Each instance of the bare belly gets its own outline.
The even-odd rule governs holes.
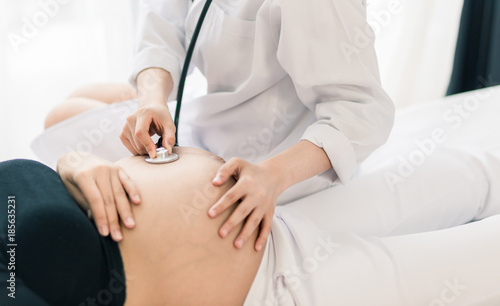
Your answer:
[[[218,231],[229,212],[215,219],[208,218],[207,209],[231,186],[213,187],[211,181],[222,162],[200,150],[183,148],[177,150],[181,158],[174,163],[161,165],[151,165],[144,162],[144,157],[130,157],[119,162],[141,191],[142,204],[132,207],[137,226],[131,230],[122,227],[124,239],[119,245],[124,264],[127,283],[127,298],[126,305],[242,305],[252,283],[264,252],[255,252],[253,248],[256,232],[242,250],[234,249],[233,242],[240,229],[235,230],[225,239],[219,238]]]

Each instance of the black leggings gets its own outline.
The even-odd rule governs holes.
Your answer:
[[[51,169],[37,162],[25,160],[15,160],[0,163],[0,305],[77,305],[123,305],[125,300],[125,277],[122,260],[117,244],[109,238],[100,236],[94,225],[67,192],[58,174]]]

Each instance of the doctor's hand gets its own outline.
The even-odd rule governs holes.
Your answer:
[[[127,228],[133,228],[135,224],[131,210],[130,202],[136,204],[140,204],[140,198],[139,191],[129,177],[122,168],[110,162],[87,153],[72,152],[65,155],[58,160],[57,171],[69,193],[73,197],[80,207],[89,212],[89,219],[92,215],[100,235],[105,236],[111,234],[112,240],[119,241],[123,238],[120,228],[119,217]]]
[[[156,149],[157,147],[150,137],[156,133],[163,138],[162,146],[168,149],[170,155],[172,152],[172,148],[175,144],[175,126],[169,110],[165,102],[160,100],[156,102],[152,101],[145,103],[140,103],[142,105],[136,112],[129,116],[120,136],[122,142],[133,155],[143,155],[147,154],[152,158],[156,157]]]
[[[214,218],[231,206],[241,201],[231,215],[221,227],[218,234],[223,238],[227,236],[236,226],[244,221],[244,226],[234,242],[235,248],[241,248],[255,230],[260,228],[258,236],[254,247],[256,251],[260,251],[265,243],[271,231],[272,220],[278,197],[285,189],[280,179],[269,165],[259,164],[255,165],[238,158],[232,158],[219,169],[217,174],[213,181],[214,186],[219,186],[223,184],[232,176],[237,180],[236,184],[229,190],[210,208],[208,213],[210,217]]]
[[[135,113],[129,116],[121,134],[120,139],[130,152],[135,155],[142,155],[147,154],[152,158],[156,157],[156,146],[151,138],[155,133],[163,138],[162,146],[172,153],[172,148],[175,144],[175,126],[166,102],[173,88],[173,80],[169,72],[162,68],[152,68],[148,68],[140,72],[137,77],[137,87],[139,107]]]

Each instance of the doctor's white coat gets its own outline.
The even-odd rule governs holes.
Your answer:
[[[208,12],[197,43],[192,62],[208,80],[207,94],[192,101],[183,110],[180,121],[190,127],[192,144],[179,139],[179,144],[200,147],[225,158],[240,157],[254,163],[268,158],[288,148],[301,139],[305,139],[324,149],[332,164],[333,169],[290,188],[279,198],[282,203],[330,186],[337,178],[344,183],[349,181],[359,163],[386,141],[394,121],[394,107],[391,100],[381,87],[372,31],[366,21],[366,9],[364,0],[214,0]],[[130,80],[134,85],[138,73],[147,68],[154,67],[163,68],[171,73],[175,87],[169,100],[174,100],[186,50],[205,1],[171,0],[141,0],[139,26],[133,72]]]

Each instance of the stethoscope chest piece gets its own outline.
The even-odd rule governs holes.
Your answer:
[[[179,159],[179,155],[175,153],[169,154],[167,149],[163,147],[161,147],[156,149],[156,154],[157,154],[156,158],[153,158],[149,157],[145,158],[145,161],[152,164],[160,164],[173,162]]]

